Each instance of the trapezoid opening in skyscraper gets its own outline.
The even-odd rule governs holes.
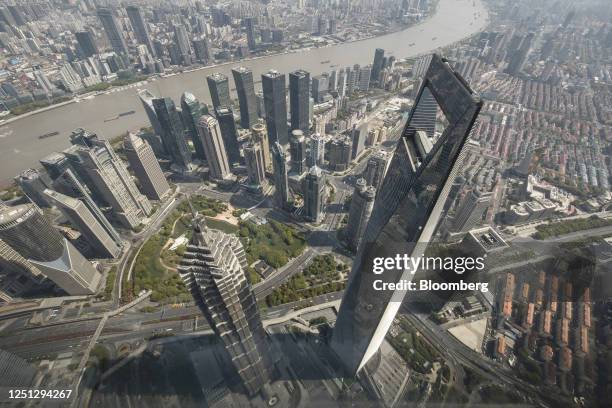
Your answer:
[[[482,102],[461,77],[454,71],[446,60],[434,54],[424,77],[413,108],[395,150],[384,180],[376,197],[371,216],[360,243],[339,312],[331,342],[332,347],[350,375],[358,373],[378,351],[401,305],[406,291],[374,290],[374,281],[382,278],[386,283],[412,279],[412,273],[402,268],[388,269],[381,275],[373,274],[374,258],[394,258],[398,255],[412,257],[422,256],[439,223],[445,202],[461,162],[471,130],[482,106]]]

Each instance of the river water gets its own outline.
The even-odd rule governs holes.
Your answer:
[[[455,42],[482,30],[487,25],[487,12],[479,0],[440,0],[436,14],[422,23],[402,31],[375,38],[327,47],[265,57],[217,66],[150,81],[144,86],[156,95],[173,97],[178,105],[180,95],[185,91],[190,91],[202,101],[211,102],[206,83],[206,75],[219,71],[231,77],[231,68],[242,65],[252,69],[256,81],[260,80],[260,75],[272,69],[285,73],[298,69],[304,69],[315,75],[331,70],[330,65],[337,65],[336,69],[357,64],[367,64],[372,62],[375,48],[384,48],[387,55],[393,55],[398,59],[418,55]],[[52,152],[62,150],[69,146],[68,136],[72,130],[81,127],[95,132],[102,137],[110,138],[149,124],[137,94],[138,86],[114,89],[109,93],[35,114],[0,126],[0,186],[5,186],[17,173],[26,168],[39,166],[38,160]],[[135,114],[124,116],[116,120],[104,121],[120,113],[135,110]],[[41,139],[37,137],[53,131],[61,132],[57,136]],[[329,63],[321,64],[329,59]]]

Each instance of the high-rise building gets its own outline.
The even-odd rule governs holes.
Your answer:
[[[307,147],[307,143],[303,133],[300,129],[296,129],[291,132],[290,144],[289,149],[290,147],[291,171],[299,175],[300,175],[307,170],[306,163]]]
[[[34,265],[22,256],[4,241],[0,238],[0,303],[5,302],[10,303],[14,297],[18,296],[32,284],[38,284],[44,282],[45,278],[44,274]],[[0,205],[0,209],[8,207]]]
[[[78,178],[69,160],[64,154],[54,153],[40,161],[47,173],[53,179],[52,188],[61,193],[80,200],[84,203],[99,223],[112,238],[115,243],[119,246],[123,246],[123,240],[92,198],[92,193]]]
[[[97,45],[93,34],[89,31],[76,31],[75,34],[76,39],[82,53],[85,58],[88,58],[99,53],[99,50]]]
[[[205,158],[203,143],[198,134],[196,128],[200,118],[204,114],[204,110],[196,97],[191,92],[184,92],[181,98],[181,112],[186,130],[189,137],[192,140],[195,152],[193,157],[202,160],[206,159]]]
[[[289,73],[290,110],[291,124],[291,130],[299,129],[306,135],[308,135],[310,126],[309,121],[310,75],[309,73],[303,70],[298,70],[293,72]]]
[[[153,105],[153,100],[157,99],[151,92],[145,89],[143,89],[138,91],[139,100],[140,99],[146,114],[152,127],[154,132],[158,135],[161,136],[163,133],[157,114]]]
[[[287,119],[286,96],[285,75],[273,70],[267,73],[262,75],[262,87],[264,96],[265,116],[268,134],[268,139],[271,146],[278,141],[281,145],[286,146],[288,143],[288,132]]]
[[[341,69],[338,74],[336,89],[340,98],[346,96],[347,82],[347,74],[346,74],[344,69]]]
[[[132,133],[130,131],[124,140],[124,148],[127,158],[134,173],[139,182],[142,191],[150,200],[161,200],[169,193],[170,187],[153,151],[149,144],[145,140]]]
[[[262,149],[264,161],[264,165],[267,172],[272,172],[272,161],[270,149],[270,144],[268,141],[268,136],[265,123],[262,119],[260,119],[251,126],[251,133],[253,141],[259,143]]]
[[[205,227],[204,218],[196,215],[194,219],[194,232],[178,269],[181,276],[209,324],[223,344],[235,369],[240,377],[248,395],[255,395],[269,382],[272,365],[271,352],[260,317],[255,296],[246,278],[244,270],[247,265],[245,251],[238,237]]]
[[[288,173],[288,165],[287,163],[288,159],[285,147],[278,142],[276,142],[272,145],[271,152],[272,154],[275,190],[275,198],[278,206],[285,209],[289,209],[289,196]]]
[[[312,85],[311,89],[313,98],[315,103],[323,102],[323,96],[327,94],[328,90],[328,77],[325,75],[319,75],[312,78]]]
[[[139,6],[134,5],[130,5],[126,7],[126,11],[132,27],[134,31],[135,36],[138,43],[146,46],[152,56],[156,56],[156,52],[153,46],[150,35],[148,26],[145,20],[141,10]]]
[[[354,125],[351,133],[352,145],[351,159],[354,160],[361,155],[365,147],[365,142],[367,137],[368,131],[368,124],[364,123],[359,126]]]
[[[323,165],[324,161],[325,149],[325,140],[322,136],[316,133],[311,136],[310,141],[310,155],[312,162],[308,165],[312,166],[316,165],[318,166]]]
[[[387,282],[411,281],[414,271],[401,267],[385,269],[384,274],[373,274],[374,258],[417,257],[422,256],[438,225],[448,193],[461,165],[461,160],[467,146],[466,141],[482,105],[481,100],[467,87],[466,82],[454,72],[447,61],[438,56],[434,55],[415,103],[394,154],[386,176],[376,198],[370,219],[355,259],[333,333],[331,344],[349,374],[355,374],[366,367],[368,372],[377,368],[367,365],[378,351],[406,295],[406,291],[375,291],[374,280],[383,279]],[[420,157],[414,140],[416,131],[420,130],[412,120],[415,114],[419,110],[422,96],[426,91],[431,92],[440,107],[441,113],[449,123],[427,157]]]
[[[382,71],[384,67],[384,50],[380,48],[376,48],[375,53],[374,59],[371,70],[370,82],[378,84]]]
[[[304,213],[306,218],[313,222],[317,223],[321,221],[323,213],[323,207],[325,203],[325,179],[321,169],[317,166],[313,166],[305,177],[304,180]]]
[[[378,151],[371,156],[368,160],[364,176],[367,183],[367,185],[373,186],[377,190],[381,186],[385,176],[388,163],[388,156],[386,152],[382,151]]]
[[[240,124],[243,129],[249,129],[257,120],[257,104],[254,87],[253,76],[252,71],[244,67],[240,67],[232,69],[232,73],[238,97],[240,110]]]
[[[154,109],[161,128],[161,137],[164,148],[170,157],[173,163],[183,169],[189,169],[191,162],[191,153],[185,138],[185,132],[180,114],[171,98],[159,98],[152,100]]]
[[[196,38],[192,40],[193,47],[195,56],[197,60],[203,63],[206,63],[212,60],[212,56],[211,49],[208,38],[206,37],[199,37],[201,38]]]
[[[229,83],[227,76],[220,73],[213,73],[207,77],[207,82],[209,89],[213,106],[215,110],[221,106],[229,107],[231,103]]]
[[[329,165],[336,171],[343,171],[347,169],[351,161],[352,151],[352,143],[350,137],[346,137],[334,140],[330,143],[329,152]]]
[[[250,17],[248,18],[243,19],[243,25],[244,25],[247,37],[247,42],[249,50],[255,50],[256,48],[255,26],[254,19]]]
[[[265,183],[265,166],[263,154],[263,150],[259,142],[250,142],[243,147],[249,183],[253,185],[261,185]]]
[[[97,14],[104,28],[105,32],[114,51],[119,54],[128,55],[128,50],[127,45],[120,25],[111,9],[107,8],[98,8]]]
[[[197,127],[200,137],[204,143],[206,158],[209,167],[211,179],[223,180],[228,178],[231,172],[220,127],[218,121],[213,116],[205,115],[201,117]]]
[[[99,139],[96,134],[91,134],[82,129],[78,129],[72,132],[71,139],[72,147],[63,152],[69,158],[73,166],[82,177],[87,180],[88,187],[97,191],[96,195],[113,208],[113,212],[118,221],[128,228],[136,228],[152,211],[152,206],[148,199],[139,192],[125,165],[116,154],[107,140]]]
[[[371,75],[372,67],[371,65],[367,65],[363,67],[360,67],[358,73],[359,71],[358,89],[363,92],[367,92],[369,90],[370,84],[370,79]]]
[[[0,208],[0,239],[35,266],[44,274],[67,293],[71,295],[90,295],[95,293],[101,278],[100,273],[57,231],[34,205],[27,204],[17,206]]]
[[[79,200],[49,189],[44,191],[48,198],[64,215],[69,221],[85,238],[99,256],[106,258],[115,258],[121,253],[121,248],[106,231],[87,207],[84,203]]]
[[[485,213],[488,209],[490,205],[492,197],[492,193],[473,189],[471,193],[465,196],[458,208],[453,221],[453,228],[455,232],[467,232],[474,227],[477,223],[481,222]]]
[[[233,112],[231,108],[232,107],[220,106],[216,109],[216,115],[224,142],[225,148],[230,165],[231,167],[236,163],[241,162],[240,149],[238,141],[238,135]]]
[[[41,207],[49,207],[49,203],[43,191],[50,186],[50,182],[44,174],[35,169],[26,169],[15,178],[16,183],[18,184],[23,192],[28,198],[32,202]]]
[[[348,245],[353,251],[357,251],[360,242],[364,233],[372,211],[376,191],[373,186],[368,186],[365,179],[361,178],[357,180],[354,192],[352,196],[349,210],[348,221],[346,226],[345,235],[346,241]]]

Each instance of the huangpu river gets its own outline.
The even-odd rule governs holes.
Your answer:
[[[147,88],[156,95],[172,97],[178,105],[180,96],[184,91],[189,91],[202,101],[211,102],[206,83],[206,76],[214,72],[221,72],[231,77],[231,69],[238,66],[246,66],[252,70],[257,82],[261,74],[273,69],[286,74],[297,69],[304,69],[315,75],[327,71],[357,64],[364,65],[372,62],[375,48],[383,48],[387,55],[393,55],[398,59],[419,55],[450,44],[470,36],[482,30],[487,24],[487,13],[480,0],[440,0],[436,13],[418,25],[393,33],[379,37],[320,48],[316,48],[234,62],[149,81],[145,84],[112,89],[107,93],[13,120],[0,126],[0,186],[6,186],[13,177],[25,168],[39,167],[38,160],[55,151],[60,151],[69,146],[69,133],[76,128],[85,128],[105,138],[110,138],[149,124],[137,94],[138,89]],[[39,139],[40,136],[52,132],[60,132],[55,136]],[[115,118],[118,114],[134,110],[134,114]],[[231,87],[235,86],[230,78]]]

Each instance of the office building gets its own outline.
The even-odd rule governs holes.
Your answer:
[[[221,180],[227,179],[231,173],[224,142],[218,122],[213,116],[205,115],[201,117],[197,127],[198,132],[204,144],[204,149],[210,173],[210,177],[214,179]]]
[[[242,161],[240,154],[240,148],[238,140],[238,135],[234,117],[231,107],[221,106],[216,109],[216,115],[224,142],[225,148],[230,165],[231,166]]]
[[[310,137],[310,153],[311,163],[309,163],[310,168],[315,165],[320,166],[324,164],[325,146],[325,140],[320,134],[316,133]]]
[[[170,187],[153,151],[149,144],[141,138],[130,132],[124,139],[124,149],[131,168],[139,182],[141,190],[150,200],[162,200],[170,191]],[[200,135],[195,135],[198,139]]]
[[[383,151],[377,151],[369,158],[364,175],[367,185],[373,186],[377,191],[382,183],[384,179],[386,173],[388,162],[388,154]]]
[[[454,72],[447,61],[438,56],[434,55],[402,135],[395,150],[385,179],[376,197],[370,219],[355,259],[333,333],[331,344],[349,374],[354,375],[364,369],[366,374],[377,369],[376,363],[380,359],[373,359],[388,332],[405,296],[406,291],[375,291],[373,281],[381,278],[386,282],[411,281],[414,271],[403,268],[386,268],[384,274],[373,274],[374,258],[419,257],[424,253],[436,230],[448,193],[461,165],[461,158],[467,146],[466,141],[482,105],[481,100],[467,86],[465,81]],[[422,95],[429,92],[438,103],[442,114],[449,123],[428,156],[420,159],[415,142],[415,134],[419,129],[412,119],[421,108]],[[371,360],[373,365],[366,365]]]
[[[78,179],[69,159],[63,154],[55,153],[40,161],[47,172],[53,179],[52,188],[61,193],[80,200],[84,203],[99,223],[112,238],[115,243],[119,246],[123,245],[122,239],[95,202],[92,196],[92,192]]]
[[[72,147],[63,152],[70,160],[72,165],[85,182],[88,187],[96,191],[96,196],[112,207],[114,215],[121,224],[128,228],[136,228],[152,211],[152,206],[148,199],[139,192],[125,165],[116,154],[107,140],[99,139],[96,134],[91,134],[82,129],[78,129],[72,132],[71,139]]]
[[[265,183],[265,166],[263,154],[263,150],[259,142],[250,142],[244,146],[244,152],[249,184],[254,185],[261,185]]]
[[[81,52],[82,52],[84,58],[88,58],[95,55],[99,53],[98,47],[96,43],[94,35],[89,31],[75,31],[75,36]]]
[[[345,232],[345,238],[348,245],[353,251],[357,251],[361,239],[364,234],[373,208],[376,191],[374,187],[368,186],[365,179],[361,178],[357,180],[351,202]]]
[[[99,8],[97,11],[97,15],[101,22],[108,39],[114,51],[118,54],[128,55],[128,50],[127,45],[120,25],[111,9],[107,8]]]
[[[371,65],[366,65],[368,66],[360,67],[358,71],[358,76],[359,78],[357,88],[362,92],[366,92],[369,90],[372,67]]]
[[[312,78],[311,90],[313,99],[315,103],[323,102],[323,97],[327,94],[328,90],[328,77],[325,75],[319,75]]]
[[[371,71],[370,82],[380,85],[379,83],[382,71],[384,67],[384,49],[376,48],[375,53],[374,60],[372,66]]]
[[[195,56],[198,61],[202,63],[206,63],[212,60],[211,46],[207,37],[199,37],[201,38],[196,38],[192,40],[193,47]]]
[[[99,257],[104,258],[115,258],[121,253],[121,248],[106,231],[91,212],[84,203],[79,200],[49,189],[43,191],[49,199],[64,215],[73,226],[81,233],[91,246]]]
[[[16,184],[19,186],[28,199],[39,207],[49,207],[49,203],[43,191],[50,186],[50,182],[44,174],[35,169],[26,169],[18,175],[15,179]]]
[[[250,17],[248,18],[243,19],[243,25],[244,25],[247,37],[247,41],[248,47],[251,51],[256,49],[255,24],[254,19]]]
[[[296,129],[291,132],[290,146],[291,172],[300,175],[307,170],[306,164],[307,146],[306,138],[304,137],[303,133],[300,129]]]
[[[266,171],[272,173],[272,161],[270,149],[270,144],[268,140],[268,136],[266,126],[263,120],[259,119],[258,121],[251,126],[251,130],[252,140],[259,143],[262,149],[264,159],[264,163]]]
[[[350,137],[343,137],[345,138],[336,139],[331,142],[329,148],[329,163],[330,167],[336,171],[343,171],[347,169],[351,161],[352,155],[352,142]]]
[[[191,92],[184,92],[181,98],[181,113],[186,131],[193,144],[195,153],[192,157],[201,160],[205,159],[204,149],[203,144],[197,132],[196,126],[201,116],[205,113],[204,109],[196,97]]]
[[[273,70],[267,73],[262,75],[262,86],[264,98],[265,112],[265,117],[268,134],[268,139],[271,146],[278,142],[285,147],[288,143],[287,109],[286,106],[286,96],[285,75]]]
[[[257,120],[257,104],[254,87],[253,76],[252,71],[243,67],[232,69],[232,73],[237,92],[240,110],[240,124],[243,129],[249,129]]]
[[[33,287],[37,287],[44,282],[46,278],[39,269],[18,253],[0,238],[0,306],[3,303],[11,303],[15,298],[20,296]]]
[[[306,135],[308,135],[310,126],[309,122],[310,74],[303,70],[299,70],[289,73],[290,110],[291,126],[291,130],[299,129]]]
[[[325,203],[325,179],[321,169],[317,166],[310,167],[310,169],[304,179],[304,214],[307,219],[318,224],[322,219],[323,213],[323,207]]]
[[[272,154],[274,178],[275,190],[275,198],[278,206],[284,209],[289,209],[289,196],[288,173],[288,156],[284,146],[277,142],[275,142],[272,147],[271,152]]]
[[[346,96],[347,76],[347,75],[344,69],[340,69],[338,73],[336,88],[339,97],[342,98]]]
[[[230,92],[228,77],[220,73],[213,73],[207,77],[207,82],[213,106],[215,110],[222,106],[228,107],[231,106],[231,100],[229,90]]]
[[[366,140],[368,133],[368,123],[364,123],[358,126],[354,125],[351,132],[352,145],[351,160],[354,160],[360,156],[364,149]]]
[[[153,100],[157,99],[152,93],[145,89],[143,89],[138,91],[138,95],[147,116],[155,134],[161,136],[163,132],[157,116],[157,114],[153,105]]]
[[[0,208],[0,239],[35,266],[58,286],[70,295],[91,295],[95,292],[100,282],[101,275],[49,222],[35,205],[25,204],[12,207]]]
[[[492,192],[485,192],[475,189],[468,194],[467,194],[459,205],[453,221],[453,230],[456,232],[467,232],[478,224],[482,222],[483,218],[491,203],[492,197]]]
[[[269,382],[272,365],[271,352],[260,317],[255,296],[246,278],[244,270],[247,266],[245,251],[238,237],[205,227],[205,218],[195,214],[194,219],[194,231],[178,269],[182,278],[210,326],[221,341],[248,395],[255,395]]]
[[[168,98],[159,98],[152,101],[155,112],[160,125],[162,142],[165,149],[173,164],[184,170],[189,169],[191,164],[191,153],[185,137],[185,132],[181,117],[172,99]]]
[[[130,5],[126,7],[126,11],[132,27],[134,31],[135,36],[138,43],[146,46],[152,57],[156,57],[156,52],[153,46],[150,35],[148,26],[141,11],[140,7],[134,5]]]

